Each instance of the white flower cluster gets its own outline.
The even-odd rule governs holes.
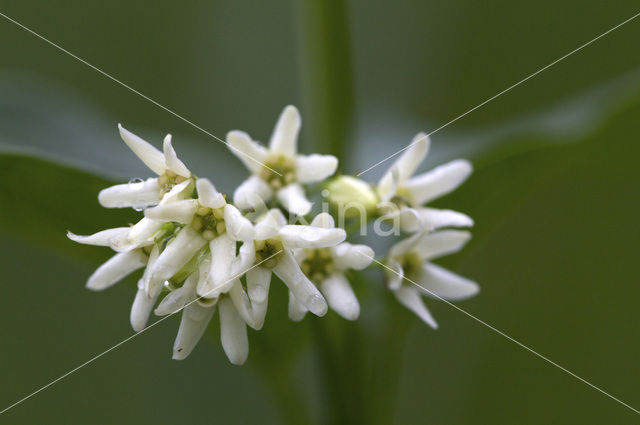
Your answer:
[[[144,329],[151,313],[166,315],[182,311],[182,318],[173,350],[173,359],[186,359],[203,334],[218,308],[223,349],[232,363],[241,365],[247,359],[249,347],[246,326],[260,330],[265,322],[271,277],[274,272],[289,289],[289,318],[300,321],[308,311],[320,317],[330,308],[346,319],[355,320],[359,315],[359,303],[345,275],[348,269],[362,270],[375,261],[371,247],[345,242],[347,232],[335,224],[334,217],[325,211],[315,215],[310,224],[298,224],[312,211],[312,204],[307,198],[304,185],[323,182],[335,173],[339,161],[331,155],[301,155],[297,153],[297,138],[301,123],[297,108],[288,105],[280,116],[267,149],[239,130],[227,134],[227,144],[251,172],[251,176],[234,191],[232,204],[206,179],[197,177],[178,159],[169,134],[164,139],[163,152],[120,126],[120,134],[125,143],[158,177],[118,185],[102,190],[97,199],[106,208],[131,207],[144,212],[144,217],[134,225],[106,230],[85,237],[68,233],[69,238],[79,243],[111,247],[117,253],[88,278],[87,287],[93,290],[106,289],[136,270],[144,268],[131,311],[131,325],[136,332]],[[385,259],[390,288],[401,302],[432,326],[437,326],[423,303],[416,283],[432,293],[447,299],[459,299],[477,293],[476,284],[432,264],[428,260],[460,249],[470,236],[467,232],[436,229],[472,226],[471,218],[457,212],[419,207],[423,203],[452,190],[468,176],[472,168],[466,161],[455,161],[420,176],[409,178],[427,153],[428,138],[419,135],[420,139],[408,148],[375,188],[353,177],[340,176],[327,183],[330,200],[336,205],[347,200],[360,203],[369,215],[398,221],[402,230],[414,234],[393,246]]]

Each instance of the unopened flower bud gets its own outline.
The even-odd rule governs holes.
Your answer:
[[[374,210],[379,201],[378,197],[372,187],[364,181],[352,176],[344,175],[332,180],[327,186],[329,193],[328,198],[331,203],[344,210],[348,214],[350,210],[355,210],[358,205],[368,212]]]

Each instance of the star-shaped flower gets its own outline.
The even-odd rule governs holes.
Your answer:
[[[344,242],[334,246],[325,248],[315,248],[297,249],[295,253],[302,270],[309,279],[318,287],[332,309],[347,320],[355,320],[359,317],[360,308],[359,303],[345,275],[347,269],[362,270],[370,265],[374,257],[374,251],[368,246],[360,244],[356,245]],[[306,307],[295,298],[294,294],[290,290],[289,297],[289,317],[296,321],[302,320],[307,311]],[[314,219],[310,225],[321,228],[330,229],[335,227],[334,219],[328,213],[320,213]]]
[[[163,141],[163,153],[141,138],[127,130],[119,124],[119,131],[123,140],[145,165],[160,177],[142,181],[116,185],[103,190],[99,194],[98,199],[102,206],[110,208],[133,207],[139,209],[152,205],[156,205],[173,186],[191,178],[192,174],[183,162],[179,160],[171,142],[171,135],[167,134]]]
[[[381,200],[379,207],[380,212],[390,218],[398,216],[400,220],[400,226],[403,231],[412,232],[420,230],[431,230],[443,227],[469,227],[473,225],[473,220],[466,215],[455,211],[421,207],[426,203],[450,192],[457,188],[472,172],[472,166],[467,160],[458,159],[439,166],[428,172],[412,177],[417,168],[427,155],[431,141],[425,133],[418,133],[408,147],[400,156],[384,175],[378,183],[377,190]]]
[[[215,273],[210,273],[211,285],[216,286],[231,276],[231,266],[236,256],[236,241],[252,241],[254,234],[253,226],[247,218],[243,217],[239,210],[232,205],[227,203],[223,195],[218,192],[210,181],[206,179],[198,179],[196,183],[197,193],[197,199],[186,199],[172,203],[151,208],[145,210],[146,218],[162,222],[172,222],[185,225],[178,233],[175,239],[166,245],[152,271],[152,277],[154,281],[163,282],[171,278],[204,246],[208,244],[212,259],[211,267],[215,269]]]
[[[311,209],[311,204],[306,197],[302,184],[318,182],[323,180],[334,173],[337,167],[338,161],[334,156],[317,154],[307,155],[297,154],[297,139],[301,124],[300,114],[294,106],[287,106],[280,116],[271,137],[268,149],[251,139],[249,135],[240,131],[232,131],[227,134],[227,141],[232,151],[253,174],[234,191],[234,204],[241,209],[255,208],[268,202],[274,195],[278,201],[287,211],[299,215],[306,215]]]
[[[84,244],[109,247],[119,252],[97,269],[89,278],[86,286],[95,291],[107,289],[136,270],[146,266],[143,276],[138,282],[138,290],[131,311],[130,320],[134,330],[141,331],[146,325],[150,313],[162,287],[162,282],[153,280],[151,276],[151,270],[156,263],[159,255],[159,248],[168,239],[173,237],[178,229],[173,223],[144,218],[133,226],[109,229],[87,236],[81,236],[68,232],[67,236],[73,241]],[[169,193],[165,194],[160,202],[160,206],[166,206],[183,199],[191,194],[189,187],[193,183],[188,180],[174,186]]]
[[[256,222],[253,247],[247,246],[248,250],[254,249],[253,256],[247,254],[246,258],[254,258],[254,265],[246,272],[248,295],[252,303],[256,305],[264,305],[265,311],[272,272],[277,275],[306,309],[319,316],[323,316],[327,311],[327,304],[321,293],[302,271],[295,258],[294,249],[301,248],[323,248],[337,245],[345,239],[346,235],[344,229],[332,228],[325,228],[303,225],[287,225],[285,217],[279,209],[271,209]]]
[[[457,252],[467,243],[471,236],[470,232],[454,230],[443,230],[435,232],[419,232],[399,242],[392,247],[387,258],[386,265],[389,269],[387,273],[388,285],[400,303],[416,314],[426,323],[435,329],[437,324],[423,302],[422,294],[436,299],[459,300],[474,296],[479,290],[478,284],[430,262],[436,258]]]

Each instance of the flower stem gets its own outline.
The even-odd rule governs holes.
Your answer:
[[[306,135],[318,152],[329,153],[338,157],[344,167],[345,149],[351,129],[353,114],[353,103],[351,65],[349,49],[349,36],[347,20],[347,2],[340,0],[306,0],[295,3],[298,9],[298,46],[304,102],[305,115],[308,125]]]
[[[298,28],[299,52],[305,114],[308,125],[306,134],[314,151],[336,156],[343,168],[348,164],[347,150],[353,119],[353,98],[347,10],[347,3],[343,0],[306,0],[296,3],[298,7]],[[320,365],[321,382],[324,386],[325,401],[328,407],[326,423],[332,424],[353,423],[364,423],[362,348],[362,335],[358,324],[346,322],[332,313],[321,319],[312,319],[317,348],[317,355]]]

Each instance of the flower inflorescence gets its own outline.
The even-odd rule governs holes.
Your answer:
[[[330,308],[349,321],[359,318],[360,304],[345,274],[349,269],[364,270],[374,261],[374,250],[366,245],[348,243],[345,220],[352,218],[354,209],[359,213],[362,224],[374,219],[389,222],[398,231],[409,235],[392,246],[382,260],[387,270],[388,287],[399,301],[433,328],[438,327],[423,301],[422,294],[453,300],[469,297],[478,291],[477,284],[431,263],[432,259],[458,251],[471,238],[468,232],[451,228],[471,227],[474,221],[460,212],[423,207],[426,203],[453,190],[467,178],[471,171],[470,162],[456,160],[423,174],[412,176],[427,153],[430,141],[426,135],[420,133],[378,183],[370,184],[352,176],[331,177],[337,171],[338,159],[330,155],[301,155],[297,153],[297,139],[301,124],[300,115],[295,107],[288,105],[280,115],[267,148],[256,142],[246,133],[238,131],[227,133],[227,144],[252,174],[234,191],[231,203],[208,179],[196,177],[177,156],[169,135],[165,136],[162,152],[119,125],[121,138],[157,177],[134,183],[117,185],[102,190],[97,199],[106,208],[132,207],[145,214],[136,224],[102,231],[88,236],[79,236],[69,232],[68,237],[79,243],[111,247],[117,253],[90,276],[86,287],[95,290],[106,289],[138,269],[144,268],[129,317],[134,331],[144,329],[152,311],[159,316],[182,311],[182,318],[173,349],[173,359],[186,359],[202,336],[215,312],[219,311],[222,347],[233,364],[244,364],[249,352],[247,326],[260,330],[265,320],[272,274],[277,276],[289,289],[289,318],[302,321],[307,312],[323,317]],[[307,225],[303,218],[310,216],[313,206],[306,194],[310,183],[323,183],[331,208],[315,215]]]

